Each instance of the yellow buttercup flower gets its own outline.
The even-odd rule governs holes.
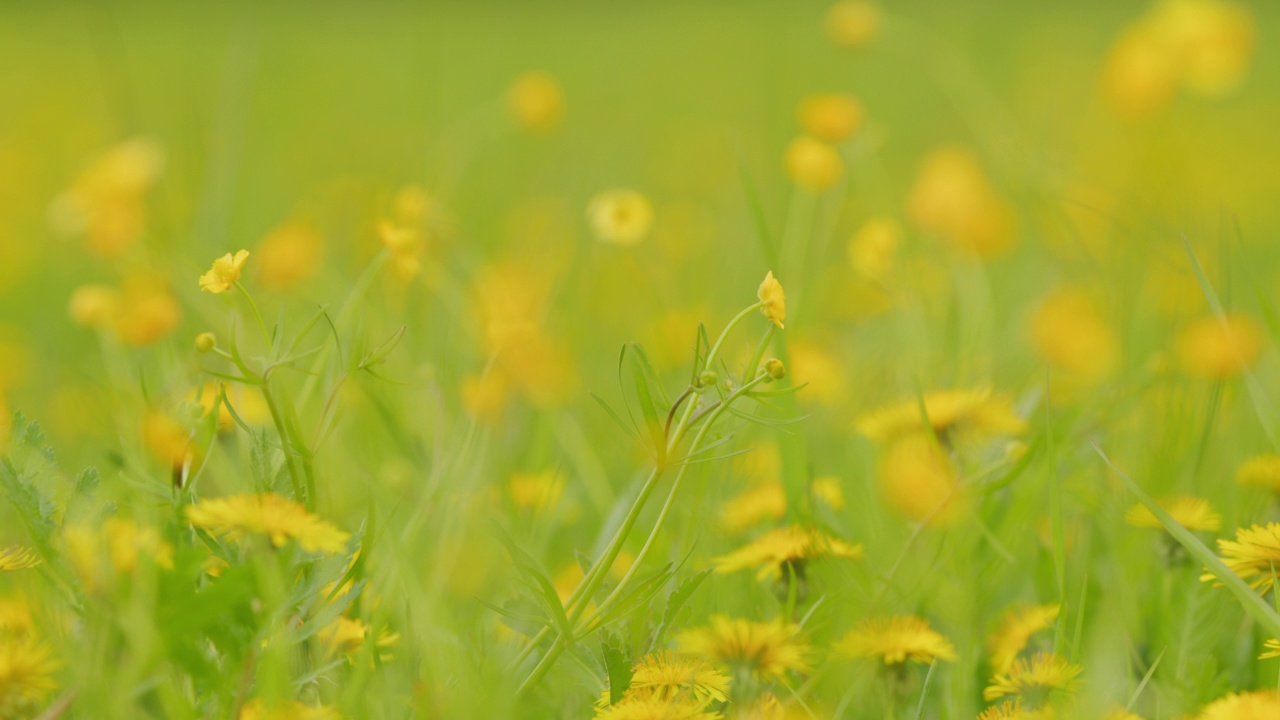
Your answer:
[[[158,144],[148,138],[133,138],[114,145],[95,158],[79,175],[68,189],[57,197],[50,208],[50,220],[55,231],[68,236],[83,236],[90,251],[102,257],[118,257],[134,245],[146,230],[146,195],[158,178],[164,166],[164,152]]]
[[[797,525],[792,525],[774,529],[745,546],[714,561],[717,572],[728,573],[751,568],[758,568],[757,579],[784,579],[783,565],[795,565],[799,571],[806,561],[828,558],[860,559],[863,555],[862,545],[852,545],[825,535],[815,529]]]
[[[516,79],[510,88],[507,98],[511,112],[520,126],[532,132],[545,133],[554,129],[561,123],[564,113],[564,95],[561,85],[554,75],[543,71],[532,71],[522,75]]]
[[[1077,677],[1083,669],[1056,655],[1047,653],[1039,653],[1030,660],[1016,660],[1007,668],[996,673],[983,693],[984,700],[989,701],[1013,695],[1041,700],[1047,695],[1073,692],[1078,684]]]
[[[199,278],[199,285],[201,290],[217,294],[224,292],[232,288],[239,279],[243,268],[250,254],[248,250],[241,249],[233,255],[229,253],[215,260],[212,265],[211,269]]]
[[[868,280],[882,280],[891,272],[896,262],[899,249],[903,241],[903,232],[901,227],[895,220],[885,217],[874,217],[867,220],[850,240],[847,250],[850,263],[855,272]]]
[[[853,96],[846,93],[828,93],[808,97],[801,104],[798,111],[798,120],[805,133],[827,143],[839,143],[851,137],[860,127],[863,117],[862,105]]]
[[[113,287],[100,284],[91,284],[78,287],[72,294],[68,303],[68,314],[74,323],[84,327],[108,327],[114,324],[120,309],[121,299],[120,291]]]
[[[784,488],[775,480],[770,480],[751,487],[723,504],[720,514],[720,525],[726,532],[735,533],[747,529],[766,519],[779,520],[786,512],[786,500]]]
[[[821,500],[834,510],[840,510],[844,508],[845,502],[841,478],[834,476],[822,476],[813,480],[810,487],[812,495]]]
[[[897,616],[889,618],[872,618],[865,620],[836,645],[837,652],[853,658],[878,658],[887,665],[900,664],[909,659],[918,663],[929,664],[936,660],[954,661],[957,657],[954,645],[942,635],[931,628],[926,620],[915,616]]]
[[[424,238],[419,228],[383,219],[377,226],[377,232],[380,240],[390,253],[390,265],[395,274],[404,281],[419,275],[422,268],[422,260],[425,250]]]
[[[1006,613],[1000,625],[988,640],[987,646],[991,657],[991,665],[998,672],[1007,670],[1019,654],[1023,652],[1032,636],[1042,631],[1052,628],[1059,615],[1059,604],[1047,604],[1045,605],[1032,605],[1012,610]]]
[[[118,311],[115,318],[115,327],[121,339],[130,344],[139,346],[152,344],[166,336],[179,326],[182,316],[181,306],[166,281],[157,275],[142,273],[127,277],[123,282]]]
[[[799,636],[799,626],[777,619],[766,622],[758,622],[721,615],[711,617],[710,627],[690,629],[681,633],[677,641],[681,651],[721,665],[744,669],[763,681],[770,681],[784,676],[789,672],[807,672],[809,668],[808,657],[810,650],[808,643]]]
[[[245,704],[239,713],[238,720],[342,720],[342,716],[336,709],[325,706],[310,706],[294,701],[269,705],[259,698]]]
[[[801,187],[814,192],[822,191],[836,184],[843,177],[844,163],[836,149],[818,139],[802,135],[791,142],[785,153],[785,169],[791,180]]]
[[[297,222],[290,222],[274,229],[260,242],[254,252],[257,276],[264,287],[281,290],[290,288],[313,276],[319,268],[323,251],[322,241],[318,233],[308,225]]]
[[[1272,689],[1241,693],[1232,693],[1209,704],[1202,708],[1197,720],[1269,720],[1280,716],[1280,693]]]
[[[785,293],[781,284],[774,276],[770,270],[758,289],[757,297],[762,304],[761,311],[767,319],[774,323],[780,329],[784,329],[784,323],[786,314]]]
[[[1256,363],[1260,357],[1264,346],[1264,335],[1258,324],[1246,315],[1231,313],[1220,319],[1215,316],[1204,317],[1188,325],[1178,337],[1177,353],[1184,370],[1190,375],[1212,379],[1223,379],[1239,375]]]
[[[978,158],[971,152],[962,148],[946,147],[932,151],[923,161],[907,200],[907,210],[912,221],[924,231],[961,250],[980,258],[990,258],[1007,253],[1016,244],[1015,219],[1010,204],[991,184]]]
[[[1215,531],[1220,528],[1222,517],[1211,506],[1207,500],[1197,497],[1186,496],[1157,501],[1179,524],[1188,529],[1195,530]],[[1130,508],[1125,517],[1126,522],[1136,527],[1162,529],[1162,524],[1146,506],[1139,503]]]
[[[1107,321],[1100,307],[1087,292],[1074,288],[1064,288],[1053,292],[1036,308],[1031,318],[1030,338],[1033,347],[1041,357],[1070,374],[1072,378],[1086,385],[1095,385],[1111,376],[1118,367],[1120,342],[1116,333]]]
[[[308,512],[298,503],[275,493],[240,494],[224,498],[206,499],[188,507],[186,513],[193,526],[207,530],[217,536],[224,536],[237,542],[252,534],[265,534],[277,548],[291,539],[295,540],[308,552],[336,553],[342,551],[350,535]]]
[[[1020,434],[1026,430],[1026,422],[1014,413],[1011,400],[1007,397],[993,394],[990,388],[944,390],[926,393],[921,400],[913,398],[864,414],[856,423],[857,429],[870,439],[880,442],[887,442],[906,436],[923,432],[930,427],[943,441],[948,441],[952,435],[961,434],[976,436],[980,438]]]
[[[1236,475],[1236,482],[1244,486],[1260,487],[1280,492],[1280,455],[1272,454],[1262,454],[1249,459],[1238,468]]]
[[[130,574],[136,571],[141,559],[145,558],[160,568],[173,569],[173,547],[163,539],[155,528],[140,526],[131,519],[114,517],[106,520],[97,528],[81,525],[69,525],[63,529],[62,538],[67,557],[80,580],[91,591],[110,587],[116,574]]]
[[[639,243],[649,232],[653,223],[654,211],[651,203],[644,195],[634,190],[619,189],[601,192],[594,196],[588,204],[587,219],[596,238],[603,242],[623,246],[630,246]]]
[[[861,47],[873,39],[878,33],[881,23],[881,11],[878,5],[870,0],[843,0],[830,7],[826,17],[826,26],[829,37],[838,45],[851,48]]]
[[[53,675],[60,668],[49,647],[34,639],[0,638],[0,711],[7,717],[19,718],[34,717],[38,714],[39,704],[59,686]]]
[[[41,563],[41,559],[32,549],[19,546],[13,546],[0,550],[0,571],[11,571],[35,567]]]

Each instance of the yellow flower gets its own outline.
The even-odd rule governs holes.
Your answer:
[[[833,147],[813,137],[802,136],[793,140],[787,148],[785,156],[785,169],[791,180],[801,187],[816,192],[826,189],[836,184],[843,175],[843,161],[840,155]]]
[[[1280,492],[1280,455],[1270,454],[1262,454],[1249,459],[1238,468],[1236,475],[1236,482],[1244,486],[1260,487]]]
[[[654,212],[650,201],[642,194],[633,190],[618,189],[600,192],[591,199],[587,208],[587,219],[596,238],[602,242],[623,246],[637,245],[648,234],[653,224]]]
[[[758,288],[757,297],[762,304],[761,311],[765,317],[772,322],[780,329],[784,329],[784,323],[786,314],[785,299],[785,292],[780,282],[774,276],[770,270]]]
[[[215,260],[212,265],[210,270],[199,278],[199,285],[201,290],[217,294],[224,292],[232,288],[239,279],[243,268],[250,254],[248,250],[241,249],[233,255],[229,253]]]
[[[946,525],[959,518],[966,506],[955,468],[944,450],[928,435],[916,434],[893,441],[880,458],[877,475],[877,485],[881,497],[891,509],[911,521],[926,521],[932,524]]]
[[[930,392],[923,395],[923,402],[914,398],[864,414],[856,423],[857,429],[870,439],[880,442],[888,442],[905,436],[918,434],[930,427],[945,443],[954,434],[963,433],[981,437],[1021,434],[1026,428],[1026,423],[1014,413],[1011,400],[1005,396],[993,395],[989,387],[963,390],[958,389]]]
[[[817,342],[801,341],[789,344],[789,357],[787,368],[796,384],[805,384],[805,388],[798,398],[801,402],[838,410],[847,407],[849,384],[849,379],[853,374],[846,363]]]
[[[141,434],[144,446],[155,459],[170,468],[182,468],[194,452],[191,441],[191,433],[176,419],[170,414],[162,410],[154,409],[147,412],[143,417]]]
[[[83,236],[90,250],[99,256],[114,257],[121,255],[141,237],[146,227],[145,196],[161,173],[164,163],[164,152],[155,142],[144,138],[132,138],[109,148],[90,163],[75,180],[70,188],[57,197],[50,209],[50,220],[55,231],[68,236]]]
[[[1040,632],[1053,627],[1059,613],[1059,604],[1047,604],[1045,605],[1032,605],[1007,612],[999,627],[990,637],[987,644],[991,659],[991,665],[998,672],[1007,670],[1017,657],[1026,647],[1031,637]]]
[[[778,520],[785,514],[786,506],[785,491],[779,482],[772,480],[751,487],[723,504],[720,514],[720,525],[727,532],[736,533],[753,526],[762,520],[769,519]]]
[[[166,569],[173,568],[173,547],[163,539],[155,528],[139,526],[135,521],[126,518],[112,517],[104,521],[102,526],[96,529],[83,525],[68,525],[63,529],[62,540],[71,565],[85,586],[92,591],[109,587],[115,574],[131,574],[137,570],[141,558],[146,558],[156,566]]]
[[[53,676],[59,667],[49,647],[33,639],[1,638],[0,643],[0,711],[5,713],[4,717],[35,717],[40,703],[47,695],[59,686]]]
[[[84,327],[109,327],[113,325],[119,312],[121,297],[119,290],[110,286],[98,284],[80,286],[72,293],[68,305],[68,314],[74,323]]]
[[[361,620],[340,616],[318,632],[319,638],[327,644],[330,654],[349,656],[354,654],[363,648],[370,630],[370,626]],[[374,643],[380,660],[387,661],[393,658],[382,651],[394,645],[399,640],[399,634],[384,628],[378,635]]]
[[[790,671],[806,672],[810,669],[807,660],[810,651],[809,646],[799,635],[799,627],[779,619],[766,622],[756,622],[715,614],[709,627],[686,630],[678,636],[678,644],[682,652],[702,658],[721,665],[744,668],[764,682],[780,678]]]
[[[870,0],[842,0],[831,7],[827,13],[826,26],[829,37],[838,45],[852,48],[864,46],[877,35],[881,22],[881,11],[878,5]]]
[[[1036,710],[1028,710],[1019,699],[1014,701],[1005,701],[999,705],[990,707],[978,715],[977,720],[1054,720],[1054,713],[1052,707],[1047,706]]]
[[[655,698],[662,701],[692,700],[705,706],[713,702],[727,702],[730,678],[700,659],[682,657],[669,650],[663,650],[646,656],[633,666],[631,682],[622,700],[638,696]],[[610,695],[606,689],[597,707],[607,707]]]
[[[400,279],[407,280],[414,277],[422,271],[422,258],[425,249],[423,236],[420,230],[412,226],[404,225],[388,220],[381,220],[376,227],[380,240],[390,253],[391,268]]]
[[[1145,720],[1142,717],[1123,708],[1116,708],[1106,716],[1106,720]]]
[[[186,513],[193,526],[205,529],[217,536],[224,536],[238,542],[250,534],[266,534],[276,547],[282,546],[290,539],[294,539],[308,552],[338,553],[343,549],[350,535],[308,512],[299,504],[275,493],[243,494],[225,498],[206,499],[188,507]]]
[[[867,220],[850,240],[847,250],[851,266],[861,276],[870,280],[882,280],[889,274],[895,265],[899,248],[903,240],[902,228],[895,220],[885,217],[874,217]]]
[[[655,695],[636,694],[628,696],[611,706],[599,709],[594,717],[598,720],[719,720],[724,717],[721,713],[711,710],[703,703],[685,698],[668,699]]]
[[[1264,593],[1271,588],[1273,583],[1272,565],[1280,565],[1280,523],[1270,523],[1264,526],[1260,525],[1237,529],[1235,541],[1219,539],[1218,543],[1224,564],[1241,578],[1249,582],[1254,589],[1262,589]],[[1215,576],[1207,572],[1201,576],[1201,580],[1207,582],[1216,580]]]
[[[1076,679],[1082,670],[1080,666],[1069,663],[1066,659],[1047,653],[1038,653],[1030,661],[1017,659],[1007,668],[996,673],[990,684],[983,692],[983,700],[990,701],[1012,695],[1042,698],[1045,694],[1073,692],[1078,683]]]
[[[469,413],[490,424],[496,424],[500,418],[508,393],[506,378],[500,371],[492,369],[488,372],[481,374],[470,374],[464,377],[460,392],[463,405]]]
[[[1239,314],[1227,314],[1221,321],[1215,316],[1209,316],[1196,321],[1185,328],[1178,338],[1177,353],[1184,370],[1190,375],[1212,379],[1223,379],[1239,375],[1258,361],[1263,349],[1264,337],[1258,324],[1247,316]]]
[[[918,663],[929,664],[936,659],[954,661],[957,657],[954,645],[942,635],[931,628],[926,620],[915,616],[896,616],[889,618],[872,618],[865,620],[837,644],[837,651],[847,656],[855,658],[880,658],[886,665],[899,664],[909,659]]]
[[[158,276],[143,273],[127,277],[123,283],[118,312],[115,319],[116,329],[121,339],[132,345],[149,345],[168,335],[179,325],[182,316],[181,307],[169,287],[168,283]]]
[[[35,624],[30,605],[26,599],[20,595],[0,599],[0,638],[8,639],[29,637],[35,628]]]
[[[943,148],[932,151],[923,161],[907,200],[908,214],[916,225],[955,247],[980,258],[990,258],[1006,253],[1015,243],[1015,221],[1011,207],[990,183],[977,157],[967,150],[960,148]]]
[[[527,130],[538,133],[546,133],[556,128],[561,122],[564,112],[564,102],[563,91],[559,82],[552,74],[542,71],[532,71],[522,75],[515,80],[508,93],[507,99],[511,112],[520,126]]]
[[[256,699],[245,704],[239,713],[238,720],[342,720],[342,715],[335,709],[325,706],[310,706],[294,701],[289,701],[268,706],[262,699]]]
[[[1269,639],[1264,642],[1264,647],[1266,651],[1259,655],[1259,659],[1270,659],[1280,657],[1280,640],[1274,639]]]
[[[1241,693],[1232,693],[1205,706],[1198,715],[1198,720],[1269,720],[1280,716],[1280,693],[1272,689]]]
[[[320,236],[308,225],[296,222],[290,222],[274,229],[260,242],[254,251],[257,276],[264,287],[280,290],[290,288],[314,275],[320,264],[323,248]]]
[[[513,502],[518,508],[544,514],[556,507],[564,491],[564,477],[554,470],[547,470],[539,473],[514,473],[509,482],[508,487]]]
[[[1119,364],[1119,339],[1090,295],[1080,289],[1066,288],[1055,291],[1042,302],[1032,315],[1030,333],[1032,346],[1042,358],[1071,374],[1073,378],[1087,385],[1095,385],[1113,374]]]
[[[1142,120],[1164,109],[1176,93],[1180,72],[1178,59],[1150,22],[1138,22],[1123,30],[1110,49],[1102,74],[1102,88],[1104,97],[1111,109],[1122,119],[1133,121]]]
[[[814,479],[811,485],[811,491],[813,496],[821,500],[834,510],[842,510],[845,505],[841,479],[835,476],[824,476]]]
[[[1158,501],[1161,507],[1185,528],[1193,530],[1217,531],[1221,526],[1221,515],[1213,510],[1208,501],[1197,497],[1186,496]],[[1160,522],[1146,506],[1139,503],[1134,505],[1126,514],[1125,519],[1131,526],[1148,528],[1163,528]]]
[[[831,93],[810,96],[801,103],[798,113],[799,122],[803,131],[807,134],[827,143],[839,143],[851,137],[860,127],[863,116],[862,105],[852,96],[845,93]]]
[[[41,560],[32,549],[19,546],[14,546],[0,550],[0,572],[31,568],[39,565]]]
[[[783,565],[796,566],[798,576],[802,573],[802,566],[806,561],[829,558],[860,559],[863,555],[862,545],[850,545],[840,540],[828,537],[815,529],[797,525],[792,525],[774,529],[740,549],[714,560],[717,572],[726,573],[758,567],[757,580],[784,578]]]

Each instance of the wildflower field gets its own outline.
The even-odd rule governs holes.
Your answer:
[[[613,3],[362,2],[190,3],[109,0],[0,4],[0,718],[816,720],[1280,720],[1280,224],[1280,5],[1262,0],[713,2]]]

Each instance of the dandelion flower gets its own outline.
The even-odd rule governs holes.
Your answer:
[[[783,565],[789,565],[797,569],[797,574],[803,574],[803,566],[807,561],[831,557],[837,558],[858,559],[863,556],[862,545],[850,545],[840,540],[828,537],[815,529],[797,525],[792,525],[775,529],[730,554],[715,559],[716,570],[722,574],[750,568],[758,568],[757,579],[778,579],[783,577]]]
[[[1223,563],[1240,577],[1249,582],[1254,589],[1261,589],[1264,593],[1273,586],[1272,566],[1280,563],[1280,523],[1270,523],[1264,526],[1260,525],[1237,529],[1235,541],[1219,539],[1218,543]],[[1201,580],[1206,582],[1217,580],[1210,572],[1201,576]]]
[[[994,395],[989,388],[943,390],[926,393],[921,400],[914,398],[866,413],[857,420],[856,428],[873,441],[886,442],[931,429],[945,441],[953,434],[964,433],[984,437],[1021,434],[1026,428],[1026,422],[1014,412],[1011,400],[1004,396]]]
[[[1031,317],[1030,337],[1032,346],[1041,357],[1086,385],[1095,385],[1113,374],[1119,364],[1119,340],[1095,301],[1087,292],[1072,287],[1056,290],[1043,300]]]
[[[143,557],[159,567],[169,569],[173,568],[173,547],[163,539],[155,528],[141,526],[131,519],[114,517],[106,519],[98,529],[83,525],[68,525],[63,529],[62,540],[72,567],[83,584],[90,590],[108,587],[114,574],[135,573]]]
[[[813,480],[810,487],[812,494],[834,510],[844,509],[845,503],[841,479],[835,476],[823,476]]]
[[[761,483],[749,488],[733,498],[725,502],[720,511],[720,526],[729,533],[739,532],[753,526],[762,520],[768,519],[779,520],[786,512],[786,499],[785,492],[781,484],[775,480]]]
[[[857,131],[862,122],[863,110],[857,99],[846,93],[831,93],[816,95],[806,98],[799,107],[798,116],[799,122],[805,133],[827,143],[838,143],[847,139]]]
[[[801,187],[814,192],[825,190],[836,184],[843,177],[844,167],[843,160],[835,148],[813,137],[802,136],[792,140],[785,153],[785,169],[792,181]]]
[[[865,620],[837,645],[837,651],[852,658],[879,658],[887,665],[899,664],[909,660],[925,664],[932,663],[935,659],[954,661],[957,657],[954,645],[942,635],[931,628],[926,620],[915,616],[897,616],[889,618],[872,618]]]
[[[1033,635],[1053,627],[1059,613],[1059,604],[1047,604],[1045,605],[1032,605],[1007,612],[1000,625],[988,640],[988,648],[991,658],[991,664],[996,671],[1004,671],[1012,664],[1018,654],[1022,653]]]
[[[881,22],[881,11],[878,5],[870,0],[843,0],[830,7],[826,17],[826,26],[828,35],[835,44],[853,49],[865,45],[874,38],[879,30]]]
[[[609,707],[599,709],[595,717],[599,720],[720,720],[723,715],[708,708],[704,703],[685,698],[668,699],[656,695],[634,694]]]
[[[1262,454],[1249,459],[1238,468],[1236,475],[1236,482],[1244,486],[1262,487],[1274,491],[1280,492],[1280,455],[1270,454]]]
[[[336,655],[350,656],[362,649],[370,632],[370,626],[362,620],[339,616],[331,623],[319,631],[318,635],[321,640],[326,643],[331,654]],[[390,660],[391,656],[381,652],[396,644],[400,635],[384,628],[377,636],[374,643],[382,661]]]
[[[784,329],[784,323],[786,314],[785,293],[781,284],[774,276],[770,270],[758,288],[757,297],[762,304],[761,311],[766,318],[772,322],[780,329]]]
[[[1280,640],[1274,639],[1269,639],[1264,642],[1265,651],[1261,654],[1260,654],[1258,659],[1270,659],[1280,657]]]
[[[1256,363],[1262,353],[1264,340],[1262,331],[1254,320],[1242,314],[1227,314],[1223,319],[1213,316],[1202,318],[1187,326],[1179,336],[1177,344],[1177,354],[1184,370],[1190,375],[1211,379],[1222,379],[1238,376]]]
[[[881,499],[894,511],[909,520],[945,525],[961,517],[966,504],[957,473],[945,451],[929,435],[917,434],[894,440],[882,455],[877,468],[877,486]]]
[[[1180,525],[1191,530],[1217,531],[1221,526],[1221,515],[1215,511],[1206,499],[1190,496],[1186,496],[1158,501],[1161,507],[1167,511]],[[1163,526],[1155,516],[1146,506],[1139,503],[1130,508],[1125,517],[1126,522],[1135,527],[1163,529]]]
[[[901,227],[893,218],[881,217],[874,217],[869,219],[862,225],[849,242],[847,252],[851,267],[860,275],[869,280],[883,280],[892,270],[896,262],[899,249],[903,241],[903,232]]]
[[[224,292],[232,288],[239,279],[243,268],[250,254],[248,250],[241,249],[233,255],[229,253],[215,260],[210,270],[199,278],[199,285],[201,290],[217,294]]]
[[[601,192],[594,196],[588,204],[587,218],[594,235],[602,242],[623,246],[637,245],[649,232],[653,223],[654,212],[651,202],[642,194],[634,190],[618,189]]]
[[[1280,693],[1272,689],[1241,693],[1232,693],[1205,706],[1198,716],[1198,720],[1268,720],[1272,718],[1280,717]]]
[[[990,258],[1006,253],[1015,243],[1015,220],[1009,203],[991,184],[977,157],[969,151],[961,148],[948,147],[934,150],[923,161],[907,200],[908,214],[916,225],[958,249],[980,258]]]
[[[5,549],[0,549],[0,571],[11,571],[35,567],[41,563],[41,559],[32,549],[19,546],[13,546]]]
[[[564,112],[564,100],[563,91],[559,82],[554,75],[544,71],[531,71],[520,76],[514,81],[508,92],[507,98],[510,110],[520,126],[529,131],[537,133],[546,133],[556,128],[561,122]]]
[[[1052,693],[1072,693],[1078,684],[1077,677],[1083,669],[1056,655],[1047,653],[1039,653],[1030,660],[1016,660],[1007,668],[996,673],[983,693],[984,700],[991,701],[1004,697],[1015,695],[1038,703]]]
[[[256,699],[245,704],[239,713],[238,720],[342,720],[342,715],[335,709],[325,706],[310,706],[294,701],[268,705],[260,699]]]
[[[58,686],[53,674],[59,667],[48,646],[33,639],[6,639],[0,639],[0,711],[5,712],[5,717],[34,717],[39,703]]]
[[[724,702],[728,700],[730,678],[702,660],[678,655],[669,650],[663,650],[646,656],[632,668],[632,678],[625,697],[639,695],[667,701],[691,699],[705,706],[713,702]],[[603,697],[603,706],[608,704],[609,693],[606,691]]]
[[[681,651],[721,665],[747,669],[764,682],[782,677],[790,671],[806,672],[810,669],[807,660],[810,650],[809,646],[799,635],[799,626],[779,620],[758,622],[721,615],[711,617],[710,627],[690,629],[681,633],[677,640]]]
[[[275,493],[260,493],[203,500],[187,508],[187,516],[193,526],[207,530],[216,535],[239,541],[251,534],[266,534],[277,548],[292,538],[309,552],[337,553],[343,549],[350,535],[308,512],[299,504]]]

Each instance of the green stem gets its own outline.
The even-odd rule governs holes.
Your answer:
[[[270,348],[272,343],[271,338],[256,303],[246,289],[238,282],[238,281],[233,284],[240,292],[247,302],[255,319],[262,333],[268,348]]]
[[[744,377],[749,379],[754,377],[765,352],[777,329],[775,325],[770,323],[766,332],[761,342],[752,356],[748,364],[744,370]]]
[[[704,365],[704,369],[713,369],[715,357],[731,330],[750,313],[761,308],[765,305],[764,301],[759,301],[743,310],[730,321],[722,331],[716,342],[712,347],[708,354],[706,361]]]
[[[275,426],[279,435],[283,454],[290,476],[295,494],[298,498],[303,499],[307,508],[312,510],[315,498],[305,495],[303,488],[302,474],[298,470],[289,439],[289,434],[277,402],[271,390],[269,378],[264,378],[261,386],[261,390]]]

